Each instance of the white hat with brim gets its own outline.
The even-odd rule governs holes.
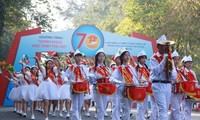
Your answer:
[[[114,57],[114,61],[117,57],[120,57],[119,51],[117,52],[116,53]]]
[[[84,55],[77,49],[74,54],[74,56],[78,55],[82,55],[80,56]]]
[[[174,41],[168,40],[167,39],[165,35],[162,35],[156,42],[157,44],[164,45],[171,45],[175,43]]]
[[[121,48],[119,50],[120,57],[124,52],[128,52],[128,51],[125,47]]]
[[[146,56],[147,57],[146,53],[143,49],[137,56],[137,57]]]
[[[53,62],[53,59],[46,59],[46,62],[50,61]]]
[[[184,59],[184,62],[192,62],[192,58],[190,55],[188,56]]]
[[[39,68],[35,65],[31,66],[31,70],[33,68]]]
[[[172,58],[175,57],[179,57],[179,55],[177,51],[175,49],[174,52],[172,54]]]
[[[96,53],[95,55],[99,54],[100,53],[104,53],[105,54],[104,50],[102,49],[104,48],[100,48]]]

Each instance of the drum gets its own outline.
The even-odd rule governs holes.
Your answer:
[[[117,88],[115,84],[109,83],[98,83],[97,86],[97,90],[99,94],[106,95],[113,95],[116,91]]]
[[[183,93],[181,89],[181,83],[174,83],[172,86],[172,93],[175,94],[179,94]]]
[[[152,87],[152,83],[150,82],[148,82],[148,86],[146,88],[146,93],[149,95],[153,95]]]
[[[143,102],[145,100],[146,96],[146,88],[142,87],[128,86],[125,87],[125,92],[128,99],[132,101],[141,102]]]
[[[189,81],[185,81],[181,82],[181,83],[180,87],[184,94],[189,95],[195,95],[196,94],[195,87],[195,82]]]
[[[71,86],[73,94],[74,93],[75,93],[79,94],[88,92],[89,88],[89,84],[86,82],[75,82],[77,83],[73,83]]]
[[[195,95],[193,96],[189,96],[196,101],[200,101],[200,88],[195,88]]]

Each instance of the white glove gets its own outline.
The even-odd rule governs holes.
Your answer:
[[[111,83],[118,84],[122,84],[122,81],[120,81],[116,79],[111,77],[110,80]]]
[[[164,55],[165,60],[168,56],[168,54],[164,54]]]

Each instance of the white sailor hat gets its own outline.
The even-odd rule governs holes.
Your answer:
[[[24,69],[25,68],[30,68],[30,69],[32,68],[28,65],[25,65]]]
[[[181,61],[181,63],[185,61],[185,58],[188,56],[184,56]]]
[[[99,53],[104,53],[105,55],[105,53],[103,49],[104,48],[100,48],[96,53],[95,55],[97,55]]]
[[[110,68],[112,65],[116,65],[116,63],[112,61],[110,64]]]
[[[53,59],[46,59],[46,62],[50,61],[53,62]]]
[[[174,52],[172,54],[172,58],[175,57],[179,57],[179,55],[177,51],[175,49]]]
[[[124,52],[128,52],[128,51],[125,47],[121,48],[119,50],[120,57]]]
[[[147,56],[144,50],[140,51],[142,52],[138,52],[140,53],[136,56],[138,57],[142,56],[146,56],[147,58]]]
[[[175,43],[174,41],[168,40],[167,39],[165,35],[162,35],[156,42],[157,44],[164,45],[171,45]]]
[[[114,61],[117,57],[120,57],[119,51],[117,51],[114,57]]]
[[[31,70],[33,68],[39,68],[35,65],[31,66]]]
[[[77,49],[74,54],[74,56],[79,55],[83,56],[82,55],[82,53]]]
[[[192,58],[190,55],[188,56],[184,59],[184,62],[192,62]]]

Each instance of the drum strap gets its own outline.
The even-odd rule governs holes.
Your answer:
[[[77,82],[79,78],[81,81],[84,81],[84,78],[81,72],[80,67],[81,66],[78,66],[74,68],[74,71],[76,78],[75,78]]]
[[[143,75],[144,77],[148,82],[150,74],[149,73],[148,69],[145,67],[140,67],[139,69],[140,75],[139,77],[140,81]]]

